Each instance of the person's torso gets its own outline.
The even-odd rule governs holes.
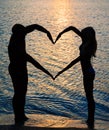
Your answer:
[[[8,52],[11,65],[12,64],[16,66],[22,66],[22,67],[26,65],[26,56],[25,43],[25,39],[24,38],[19,40],[17,37],[17,39],[13,37],[12,36],[8,47]]]
[[[91,53],[91,48],[89,49],[83,49],[81,45],[80,48],[80,55],[81,61],[80,59],[82,69],[83,75],[86,75],[91,73],[95,73],[95,72],[92,65],[91,60],[91,56],[92,58]]]

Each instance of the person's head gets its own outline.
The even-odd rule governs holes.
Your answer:
[[[19,24],[15,24],[12,28],[13,35],[14,34],[24,34],[25,32],[25,27],[23,25]]]
[[[87,27],[81,30],[82,36],[83,44],[88,44],[85,46],[92,48],[92,56],[96,57],[95,56],[95,55],[97,48],[97,44],[95,30],[92,28],[94,27]]]

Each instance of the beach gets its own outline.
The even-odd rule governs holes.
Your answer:
[[[79,120],[77,120],[73,119],[60,116],[58,116],[47,114],[28,114],[29,120],[24,123],[23,125],[19,126],[14,125],[14,116],[12,115],[6,115],[0,116],[0,130],[12,130],[10,129],[19,130],[17,129],[22,130],[56,130],[54,129],[59,130],[90,130],[87,128],[87,124],[86,126],[85,121]],[[98,121],[96,121],[95,128],[95,130],[108,130],[109,126],[108,122]]]

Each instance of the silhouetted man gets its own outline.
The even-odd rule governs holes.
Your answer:
[[[10,61],[9,67],[9,71],[12,81],[14,89],[14,94],[12,104],[13,102],[13,108],[15,116],[15,123],[20,123],[26,121],[28,119],[25,115],[24,108],[25,104],[25,100],[27,89],[28,80],[27,65],[27,61],[31,62],[31,63],[39,69],[41,70],[53,78],[51,74],[45,69],[36,61],[29,55],[26,53],[25,36],[29,33],[35,30],[35,29],[44,33],[46,33],[49,38],[52,42],[53,44],[53,41],[50,33],[46,29],[39,25],[35,24],[25,27],[23,25],[19,24],[15,24],[12,29],[12,36],[11,36],[8,48],[9,57]]]

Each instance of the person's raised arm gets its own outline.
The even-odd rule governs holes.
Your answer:
[[[42,26],[37,24],[31,24],[33,25],[26,26],[26,33],[29,33],[35,30],[35,29],[42,32],[47,34],[48,38],[50,39],[53,44],[54,44],[54,42],[51,35],[49,31]]]
[[[56,78],[61,74],[70,68],[78,62],[80,61],[80,56],[75,59],[68,65],[62,70],[59,72],[57,74],[54,79]]]
[[[73,31],[78,35],[81,37],[81,33],[76,27],[70,26],[68,27],[61,32],[60,32],[55,41],[56,44],[56,42],[61,36],[63,34],[69,31]]]
[[[48,72],[50,71],[48,71],[35,60],[28,54],[26,54],[27,60],[28,61],[31,63],[37,68],[41,70],[48,75],[53,79],[54,79],[53,76]]]

